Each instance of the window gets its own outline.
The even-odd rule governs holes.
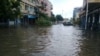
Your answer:
[[[25,10],[28,10],[28,6],[29,5],[25,4]]]

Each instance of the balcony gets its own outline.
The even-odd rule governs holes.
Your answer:
[[[31,2],[30,2],[27,0],[23,0],[21,1],[29,5],[34,6],[35,6],[35,3]]]
[[[22,8],[21,13],[24,14],[28,14],[28,11],[27,10],[23,10]]]

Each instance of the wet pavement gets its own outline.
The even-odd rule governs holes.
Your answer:
[[[92,32],[86,31],[88,32],[79,29],[78,27],[70,26],[64,26],[61,24],[57,24],[59,25],[54,25],[50,27],[31,27],[23,28],[25,27],[19,28],[7,28],[9,29],[5,28],[1,28],[0,31],[0,56],[100,56],[100,34],[97,32]]]

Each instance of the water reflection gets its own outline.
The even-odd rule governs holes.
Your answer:
[[[64,26],[61,24],[57,25],[54,25],[50,27],[36,27],[18,28],[14,29],[16,28],[8,28],[10,29],[4,28],[0,29],[0,56],[100,56],[100,40],[99,35],[100,37],[99,33],[100,34],[99,32],[86,32],[81,30],[80,31],[78,27],[68,26]]]
[[[7,29],[3,28],[5,29],[0,29],[0,56],[20,56],[19,47],[20,49],[20,42],[18,36],[17,38],[18,34],[17,36],[17,31],[14,29]]]
[[[84,32],[83,37],[82,35],[81,45],[80,46],[81,50],[79,54],[79,56],[100,56],[100,32],[95,32],[89,31],[91,32],[87,31],[89,32]]]
[[[20,50],[21,54],[23,54],[25,56],[42,56],[46,55],[41,53],[44,52],[45,52],[46,47],[51,44],[49,44],[50,42],[49,36],[50,38],[49,33],[49,29],[51,28],[40,28],[36,27],[38,28],[34,28],[22,29],[18,31],[20,31],[21,43],[22,44]]]
[[[49,28],[17,28],[19,29],[11,28],[8,29],[6,28],[3,29],[0,29],[0,56],[24,56],[22,55],[27,56],[31,56],[32,53],[36,53],[43,52],[43,51],[46,47],[47,46],[48,46],[50,42],[49,37],[48,33],[49,35]]]

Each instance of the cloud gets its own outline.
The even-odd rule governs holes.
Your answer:
[[[67,17],[68,18],[72,17],[73,13],[73,9],[76,7],[81,7],[83,2],[83,0],[50,0],[53,5],[53,10],[54,14],[62,14],[64,16],[62,17]]]

